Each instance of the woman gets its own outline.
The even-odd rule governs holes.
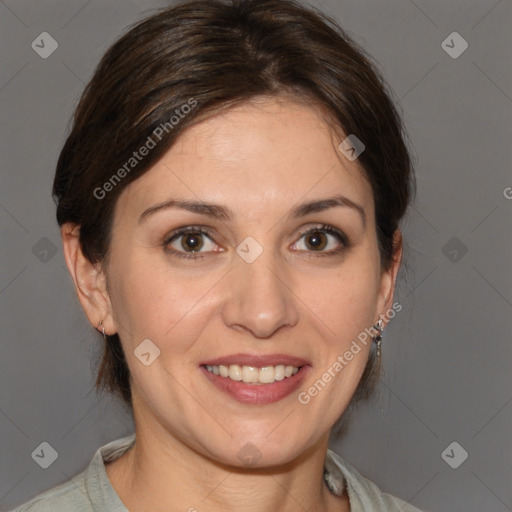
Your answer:
[[[197,0],[166,9],[131,28],[103,57],[77,108],[72,129],[58,161],[53,190],[67,265],[86,316],[105,338],[105,349],[96,384],[119,395],[134,411],[135,434],[100,447],[88,468],[70,482],[43,493],[16,510],[250,511],[418,511],[414,507],[382,491],[327,447],[329,438],[352,405],[370,393],[379,370],[381,333],[400,305],[392,302],[402,251],[399,223],[407,208],[413,184],[411,164],[398,115],[379,76],[361,50],[330,20],[289,0]]]

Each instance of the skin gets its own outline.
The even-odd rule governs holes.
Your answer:
[[[65,225],[62,230],[65,257],[85,313],[96,328],[101,320],[107,334],[119,332],[130,369],[137,440],[134,447],[105,468],[116,493],[131,511],[230,511],[350,510],[348,496],[332,496],[323,480],[322,473],[331,428],[348,405],[367,362],[370,342],[306,406],[297,401],[297,394],[313,385],[364,329],[372,326],[391,306],[402,251],[400,234],[397,230],[395,258],[389,270],[381,269],[371,187],[357,161],[350,162],[337,148],[345,135],[329,126],[316,108],[285,98],[260,98],[220,113],[188,128],[160,161],[144,175],[124,189],[116,205],[111,246],[106,273],[85,258],[80,249],[77,226]],[[286,353],[310,360],[312,368],[300,390],[271,405],[241,404],[212,386],[199,369],[201,361],[235,353],[265,354]],[[222,220],[177,208],[163,209],[138,222],[143,211],[173,198],[220,203],[234,212],[231,220]],[[169,248],[187,254],[186,236],[164,244],[176,229],[192,225],[211,228],[213,238],[203,237],[202,259],[188,260],[171,255]],[[331,197],[339,193],[364,208],[365,222],[355,208],[339,206],[292,220],[285,216],[299,203]],[[340,229],[349,239],[348,247],[324,231],[319,250],[310,236],[301,236],[299,230],[324,224]],[[146,367],[133,355],[135,347],[149,337],[162,352],[152,364]],[[263,247],[263,253],[250,265],[236,254],[236,247],[249,235]],[[236,454],[248,441],[257,447],[262,457],[254,468],[245,467]],[[341,247],[341,253],[324,255]]]

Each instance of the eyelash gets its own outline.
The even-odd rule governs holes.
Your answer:
[[[208,230],[202,227],[196,226],[188,226],[188,227],[177,230],[165,238],[163,245],[172,256],[184,259],[195,260],[204,258],[205,254],[198,252],[191,252],[189,253],[166,248],[169,244],[179,238],[188,234],[199,234],[207,236],[213,242],[213,234]],[[332,256],[340,254],[341,252],[350,247],[350,243],[346,235],[337,229],[329,225],[323,224],[302,230],[299,234],[299,240],[303,237],[311,233],[324,232],[334,236],[341,245],[341,247],[337,249],[329,251],[306,251],[312,253],[316,256]]]

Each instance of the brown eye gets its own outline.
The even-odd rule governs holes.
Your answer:
[[[349,240],[345,234],[339,230],[329,225],[322,225],[307,229],[301,232],[299,242],[297,242],[298,247],[294,249],[308,253],[316,252],[319,255],[333,255],[338,254],[350,246]]]
[[[198,251],[203,247],[204,243],[202,237],[204,236],[201,234],[196,232],[192,232],[182,236],[181,244],[182,248],[186,251]]]
[[[220,252],[217,245],[216,245],[210,232],[202,228],[197,228],[189,225],[188,227],[178,230],[170,234],[163,242],[164,250],[174,256],[184,258],[197,259],[205,256],[211,252]]]
[[[326,246],[328,242],[326,235],[320,231],[314,231],[307,234],[305,238],[306,244],[307,247],[313,250],[323,250]]]

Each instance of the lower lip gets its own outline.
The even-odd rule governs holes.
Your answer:
[[[297,390],[309,372],[311,366],[304,366],[294,375],[290,377],[286,377],[282,380],[267,384],[248,384],[241,381],[236,381],[226,377],[218,376],[208,371],[205,367],[201,366],[200,368],[208,379],[213,384],[220,390],[228,394],[240,403],[256,405],[270,404],[279,401]]]

